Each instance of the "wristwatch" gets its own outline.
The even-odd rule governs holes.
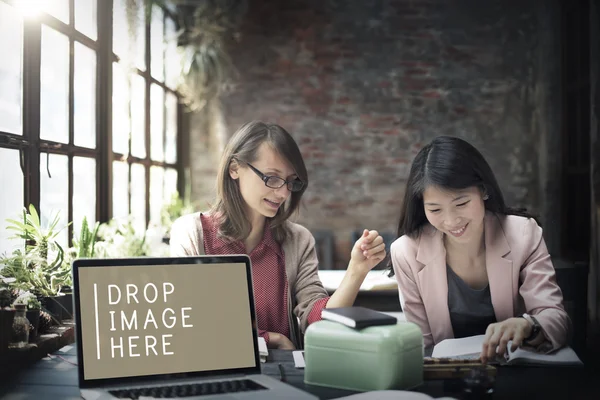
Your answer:
[[[521,317],[525,319],[532,325],[532,329],[530,335],[526,338],[523,340],[526,342],[530,341],[536,338],[540,332],[541,330],[541,326],[535,317],[526,313],[523,313]]]

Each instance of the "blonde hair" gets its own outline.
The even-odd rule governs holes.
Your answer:
[[[252,121],[241,126],[231,138],[224,150],[219,164],[216,185],[216,201],[210,212],[216,216],[219,226],[218,235],[229,240],[243,240],[250,234],[252,226],[246,212],[245,203],[239,188],[239,181],[231,178],[229,171],[231,162],[235,160],[245,163],[251,163],[256,160],[258,149],[263,143],[267,143],[285,159],[290,163],[299,179],[305,183],[301,191],[291,193],[291,199],[278,210],[276,215],[270,219],[270,226],[273,230],[273,237],[280,243],[284,240],[287,234],[284,223],[298,208],[302,196],[308,185],[308,174],[300,150],[291,135],[281,126],[274,124],[268,124],[258,121]]]

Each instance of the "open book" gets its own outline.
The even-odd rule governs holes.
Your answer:
[[[583,364],[573,349],[567,346],[548,354],[536,352],[535,350],[527,347],[520,347],[513,351],[510,350],[512,342],[508,342],[508,349],[503,359],[499,360],[499,364],[517,365],[583,365]],[[432,357],[437,358],[466,359],[478,359],[480,355],[485,335],[478,335],[457,339],[446,339],[434,346]]]

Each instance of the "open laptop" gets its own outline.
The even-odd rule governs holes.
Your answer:
[[[261,373],[251,273],[250,258],[244,255],[165,258],[97,259],[79,259],[74,261],[73,270],[79,386],[84,399],[146,398],[225,399],[317,399],[311,395]]]

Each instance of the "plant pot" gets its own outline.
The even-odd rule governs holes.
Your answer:
[[[67,293],[69,294],[64,294],[63,296],[59,296],[57,297],[60,305],[61,305],[62,309],[62,319],[65,320],[70,319],[68,320],[73,319],[73,297],[72,293]]]
[[[60,324],[62,322],[63,314],[63,307],[60,302],[61,302],[60,297],[64,296],[53,296],[51,297],[43,297],[41,301],[43,309],[54,319],[56,323]]]
[[[10,342],[8,347],[21,348],[26,347],[29,342],[30,327],[31,327],[30,321],[26,317],[27,305],[23,304],[14,305],[15,309],[15,316],[13,321],[12,330],[12,337]]]
[[[8,345],[11,339],[12,335],[12,327],[14,319],[15,314],[15,310],[11,309],[8,310],[4,309],[0,309],[0,354],[6,353],[8,349]]]
[[[33,310],[29,310],[26,312],[26,316],[32,326],[31,330],[30,331],[29,340],[30,342],[34,342],[37,340],[38,336],[39,323],[40,315],[40,311],[39,309],[35,309]]]

